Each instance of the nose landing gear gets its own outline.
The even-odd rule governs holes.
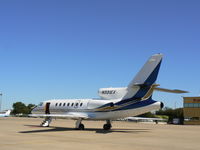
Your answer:
[[[51,117],[46,117],[42,123],[41,122],[40,126],[45,127],[49,127],[50,123],[51,123],[52,119]]]

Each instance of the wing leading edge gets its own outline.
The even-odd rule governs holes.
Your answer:
[[[174,93],[180,94],[183,93],[188,93],[190,92],[182,90],[176,89],[169,89],[157,87],[155,87],[154,90],[163,92]]]
[[[31,114],[28,116],[32,117],[45,118],[45,117],[60,118],[64,118],[77,119],[82,118],[83,119],[87,119],[90,117],[86,114],[80,113],[69,113],[67,114]]]

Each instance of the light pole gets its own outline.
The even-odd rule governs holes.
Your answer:
[[[4,94],[0,93],[0,111],[1,111],[2,99],[2,95]]]

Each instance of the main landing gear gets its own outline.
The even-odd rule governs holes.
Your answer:
[[[80,123],[82,122],[82,119],[81,118],[77,120],[76,123],[76,129],[79,130],[84,130],[84,124]]]
[[[106,124],[104,124],[103,129],[106,130],[110,130],[112,126],[111,124],[111,120],[106,120]]]
[[[43,120],[45,121],[42,121],[41,125],[40,123],[40,126],[45,127],[49,127],[50,123],[51,123],[52,119],[51,117],[47,117]]]
[[[76,123],[76,128],[74,129],[80,130],[84,130],[85,128],[84,129],[84,124],[80,123],[82,122],[82,119],[81,118],[77,120]],[[103,129],[106,130],[110,130],[112,128],[111,121],[112,120],[106,120],[106,124],[104,124]]]
[[[50,123],[51,123],[52,119],[51,117],[46,117],[42,122],[40,125],[40,126],[45,127],[49,127]],[[76,123],[76,129],[79,130],[84,130],[85,129],[84,124],[80,123],[82,122],[82,119],[81,118],[77,120]],[[103,129],[106,130],[110,130],[112,128],[111,121],[112,120],[106,120],[106,124],[103,125]]]

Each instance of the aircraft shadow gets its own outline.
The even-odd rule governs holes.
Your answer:
[[[149,132],[150,129],[122,129],[118,128],[109,130],[106,130],[94,128],[85,128],[85,130],[80,130],[83,131],[91,131],[101,134],[115,133],[136,133]],[[44,128],[44,129],[35,130],[25,131],[21,131],[18,133],[35,133],[50,132],[68,131],[81,131],[79,130],[74,129],[76,128],[60,127],[51,126],[49,127],[43,127],[35,125],[24,125],[26,126],[33,127],[33,128],[37,127]]]

